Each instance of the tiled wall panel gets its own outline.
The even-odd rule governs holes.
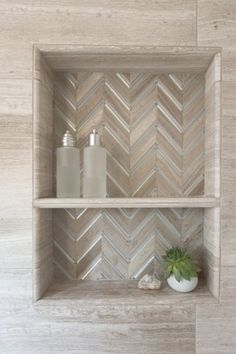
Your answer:
[[[14,1],[2,0],[0,6],[1,15],[0,28],[0,78],[10,79],[12,103],[18,97],[17,79],[31,79],[32,71],[32,44],[36,42],[102,44],[187,45],[218,45],[223,47],[223,82],[224,93],[223,102],[224,106],[223,157],[223,207],[222,224],[223,240],[222,244],[223,278],[222,286],[225,295],[223,301],[232,301],[236,297],[226,298],[229,293],[228,284],[232,290],[235,277],[235,210],[232,198],[235,189],[234,162],[231,152],[234,145],[235,99],[235,65],[236,61],[235,44],[235,18],[236,12],[234,0],[188,0],[139,2],[130,0],[125,3],[121,1],[66,1]],[[24,281],[24,275],[26,271],[14,268],[25,266],[32,268],[24,258],[27,244],[30,250],[31,216],[31,149],[27,147],[26,156],[27,165],[22,164],[22,155],[18,158],[19,166],[15,171],[19,185],[12,183],[10,188],[12,195],[4,195],[4,200],[9,200],[7,208],[3,205],[1,222],[2,240],[7,237],[7,243],[1,244],[1,250],[13,248],[16,240],[19,246],[3,263],[2,267],[12,265],[12,271],[2,270],[7,281],[4,285],[6,296],[2,296],[1,314],[10,314],[6,308],[7,300],[11,310],[12,317],[1,317],[1,332],[0,341],[5,352],[14,352],[35,353],[39,352],[62,353],[69,350],[78,352],[81,344],[81,336],[78,336],[78,320],[72,340],[64,329],[68,324],[68,318],[58,324],[54,318],[44,319],[34,316],[32,309],[22,311],[21,299],[28,295],[31,284],[30,280]],[[210,310],[208,305],[197,312],[197,354],[210,352],[219,353],[235,353],[234,329],[236,322],[232,307],[223,304],[219,311],[214,304]],[[184,333],[173,331],[173,337],[182,339],[170,343],[169,328],[164,346],[158,348],[159,339],[163,339],[163,333],[166,323],[162,323],[159,327],[161,334],[151,348],[143,345],[140,352],[167,353],[194,353],[194,326],[190,328],[188,321]],[[84,347],[80,350],[84,353],[111,351],[116,347],[118,352],[125,350],[121,344],[128,328],[126,324],[122,327],[123,333],[120,337],[121,328],[108,327],[118,337],[117,346],[108,347],[107,336],[102,340],[106,344],[105,349],[101,347],[101,334],[107,331],[107,327],[100,327],[100,332],[95,335],[89,323],[90,331],[85,332]],[[31,126],[31,93],[28,94],[30,111],[15,123],[14,130],[18,133],[26,121]],[[3,186],[12,173],[12,158],[8,157],[0,174],[4,179]],[[15,105],[11,105],[5,120],[9,123],[20,117]],[[148,343],[150,338],[156,335],[156,328],[154,333],[146,330],[143,342]],[[137,340],[129,343],[130,352],[137,351]],[[22,135],[24,143],[31,135],[25,127]],[[7,137],[2,156],[7,157],[5,152],[9,145]],[[142,324],[137,330],[141,335],[146,327]],[[88,337],[96,338],[88,348]],[[3,122],[2,132],[5,137],[6,126]],[[24,243],[17,230],[26,238]],[[180,326],[174,322],[172,329]],[[14,262],[9,260],[14,253]],[[30,278],[30,269],[26,278]],[[167,320],[173,324],[173,318]],[[17,152],[13,152],[14,160]]]
[[[107,152],[107,194],[111,197],[136,197],[191,196],[204,194],[204,76],[199,74],[169,74],[156,75],[149,73],[120,73],[81,72],[77,73],[60,73],[56,76],[54,101],[55,139],[55,147],[60,145],[62,136],[67,129],[77,136],[79,146],[82,150],[87,144],[89,134],[95,126],[102,136]],[[158,210],[126,209],[95,210],[55,210],[53,222],[54,226],[54,255],[57,268],[70,279],[137,279],[147,272],[163,273],[160,263],[165,250],[172,245],[184,245],[201,260],[203,220],[203,210],[193,209],[164,209]],[[81,159],[81,181],[83,174],[83,159]]]

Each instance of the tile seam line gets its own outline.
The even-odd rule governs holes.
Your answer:
[[[196,0],[196,45],[198,48],[198,0]]]
[[[144,48],[149,49],[172,48],[179,49],[192,49],[194,48],[199,50],[207,48],[214,50],[218,50],[217,51],[222,49],[222,47],[218,46],[200,45],[202,46],[194,45],[185,45],[181,44],[177,45],[173,43],[174,44],[164,45],[156,45],[152,44],[146,45],[147,44],[134,45],[130,44],[114,45],[89,45],[85,43],[68,43],[70,44],[56,42],[58,43],[53,43],[49,44],[45,43],[32,43],[33,48],[37,50],[37,49],[44,54],[45,53],[49,53],[44,49],[48,48],[49,49],[53,47],[53,52],[57,50],[61,51],[65,48],[70,49],[74,46],[79,48],[83,54],[89,54],[93,55],[95,53],[90,53],[82,52],[88,48],[90,49],[97,48],[112,49],[110,48],[115,49],[119,48],[120,52],[116,52],[112,53],[113,54],[115,55],[121,53],[122,48],[126,49],[125,48],[129,49],[131,47],[135,49],[140,49]],[[135,53],[138,55],[143,55],[143,53]],[[60,46],[64,47],[62,48],[56,48],[55,47]],[[170,53],[170,54],[174,55],[175,53]],[[110,55],[111,53],[106,53],[106,54]],[[80,47],[85,47],[83,48]],[[154,53],[149,53],[152,54]]]

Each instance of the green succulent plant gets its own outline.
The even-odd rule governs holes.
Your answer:
[[[174,247],[166,251],[166,253],[163,257],[164,263],[164,267],[166,272],[166,276],[167,278],[171,275],[173,274],[175,278],[179,283],[181,279],[184,279],[189,280],[193,277],[196,277],[197,275],[201,270],[197,263],[191,257],[187,252],[186,250],[179,247]]]

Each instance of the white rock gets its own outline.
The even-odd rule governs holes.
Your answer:
[[[160,289],[161,285],[161,281],[158,279],[153,275],[146,274],[139,280],[138,284],[138,288],[143,289]]]

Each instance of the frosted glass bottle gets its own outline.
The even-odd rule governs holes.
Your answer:
[[[73,198],[80,197],[80,150],[76,146],[75,140],[69,131],[67,131],[63,137],[62,143],[62,147],[58,148],[56,153],[57,163],[56,169],[57,183],[57,198]]]
[[[101,144],[101,138],[95,128],[93,131],[89,136],[89,146],[85,147],[83,151],[83,198],[106,198],[106,150]]]

